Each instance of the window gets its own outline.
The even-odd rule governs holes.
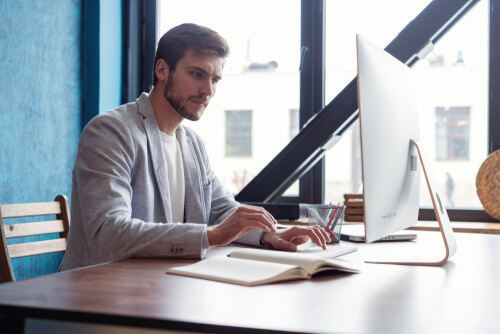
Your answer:
[[[359,32],[381,47],[390,46],[391,40],[402,37],[406,45],[397,51],[407,52],[414,38],[426,37],[434,43],[431,52],[412,65],[416,77],[418,98],[421,104],[421,141],[433,163],[433,170],[442,192],[446,191],[448,173],[454,180],[454,204],[459,215],[465,214],[469,220],[486,219],[485,213],[477,198],[474,181],[479,167],[488,154],[500,148],[500,137],[496,129],[500,120],[500,100],[492,91],[500,84],[500,41],[496,37],[500,28],[499,11],[493,11],[499,0],[479,1],[416,0],[410,3],[393,0],[378,1],[374,4],[368,0],[278,0],[274,1],[188,0],[184,1],[158,0],[158,38],[171,27],[183,22],[194,22],[212,27],[226,37],[232,48],[217,95],[201,121],[190,125],[204,138],[213,168],[225,186],[235,194],[233,174],[245,175],[245,182],[249,181],[277,156],[293,137],[293,109],[299,109],[300,124],[307,122],[312,114],[305,113],[302,105],[303,95],[319,92],[312,100],[330,103],[355,76],[355,33]],[[322,171],[315,168],[312,182],[305,188],[301,178],[299,198],[295,195],[280,200],[305,202],[313,198],[327,202],[340,200],[344,193],[357,191],[361,181],[358,123],[349,121],[350,129],[342,133],[343,139],[327,153]],[[225,131],[217,131],[225,121],[225,110],[252,110],[256,136],[252,137],[252,158],[225,156]],[[438,110],[447,106],[467,107],[468,118],[462,119],[461,128],[442,130],[436,123]],[[313,54],[314,74],[325,73],[325,90],[306,80],[300,81],[301,50],[308,64],[307,54]],[[301,49],[304,32],[313,27],[311,37],[323,32],[326,45],[319,40],[306,39],[306,46]],[[424,186],[424,195],[420,197],[424,209],[432,204]],[[438,131],[447,131],[445,143],[438,143]],[[399,32],[411,26],[411,38],[407,39]],[[154,20],[154,15],[142,20],[144,25]],[[319,104],[315,102],[310,111],[317,112]],[[420,21],[415,19],[421,12],[425,13]],[[280,13],[279,25],[276,20],[276,12]],[[318,179],[326,188],[318,187]],[[336,157],[343,157],[341,164]],[[224,14],[217,8],[225,8]]]
[[[450,208],[452,202],[455,208],[482,208],[475,187],[475,180],[479,167],[488,155],[488,49],[488,1],[480,1],[463,16],[433,47],[430,53],[413,65],[419,114],[420,140],[430,160],[439,191],[443,194],[448,193],[450,176],[454,181],[453,201],[447,201]],[[327,99],[334,97],[345,84],[356,75],[355,32],[359,32],[383,49],[409,21],[430,3],[425,0],[412,2],[413,7],[406,7],[399,1],[387,0],[377,4],[377,8],[371,8],[369,2],[359,0],[352,3],[339,1],[327,2],[327,13],[326,60],[327,64],[326,89]],[[343,136],[342,140],[327,153],[325,173],[325,202],[336,202],[341,200],[344,193],[358,191],[361,184],[361,158],[359,150],[359,125],[357,121]],[[433,205],[422,177],[420,200],[421,208],[429,208]],[[374,10],[382,11],[387,24],[379,25],[370,21]],[[338,164],[338,156],[348,157],[343,164]],[[341,14],[354,19],[341,21]],[[346,52],[334,52],[342,47]]]
[[[439,191],[450,196],[446,204],[447,208],[474,209],[482,208],[476,189],[476,176],[481,165],[488,155],[488,43],[488,1],[480,1],[438,41],[428,55],[413,66],[415,78],[420,119],[420,140],[426,151],[433,168],[433,172]],[[432,202],[422,177],[420,200],[421,208],[432,208]],[[453,193],[449,194],[449,183],[450,177],[454,182]]]
[[[158,2],[158,27],[157,38],[161,37],[167,30],[182,23],[191,22],[210,27],[226,39],[231,49],[223,70],[223,77],[217,86],[217,92],[201,119],[196,122],[183,122],[202,136],[212,168],[227,190],[236,194],[276,156],[290,142],[290,109],[299,110],[300,90],[300,32],[301,0],[243,0],[239,1],[229,0],[163,0]]]
[[[356,47],[356,33],[361,34],[372,42],[383,48],[394,39],[403,28],[429,4],[430,0],[417,0],[409,2],[394,0],[373,1],[367,0],[326,0],[326,72],[325,93],[327,103],[335,97],[357,74]],[[333,148],[328,151],[325,156],[325,202],[336,203],[343,200],[344,193],[354,193],[361,191],[362,175],[359,122],[356,121]],[[340,163],[339,157],[343,157]]]
[[[252,153],[252,110],[228,110],[226,113],[226,136],[225,155],[228,157],[251,157]]]
[[[436,160],[469,160],[469,107],[438,107],[436,110]]]

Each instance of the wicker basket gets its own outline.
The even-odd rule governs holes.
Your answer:
[[[497,150],[489,155],[480,168],[476,178],[476,187],[478,196],[486,212],[492,217],[500,221],[500,150]]]

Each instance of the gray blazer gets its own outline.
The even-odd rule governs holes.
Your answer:
[[[204,239],[207,226],[218,224],[233,212],[239,205],[231,194],[226,191],[211,169],[202,140],[192,130],[181,125],[176,132],[183,159],[185,183],[185,222],[172,222],[169,187],[159,128],[153,109],[147,94],[143,93],[136,101],[106,112],[92,119],[85,128],[81,136],[72,176],[73,180],[71,199],[71,223],[66,252],[61,265],[61,271],[131,257],[166,258],[199,258],[204,256]],[[242,243],[259,246],[261,231],[250,231],[237,241]]]

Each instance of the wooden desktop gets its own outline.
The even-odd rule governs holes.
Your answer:
[[[146,259],[131,259],[0,285],[0,315],[3,320],[21,320],[27,318],[38,318],[76,322],[211,333],[334,333],[393,333],[494,332],[499,330],[500,292],[498,285],[500,281],[500,235],[455,233],[458,246],[457,252],[444,266],[436,267],[363,264],[361,274],[320,274],[307,281],[300,280],[255,287],[247,287],[164,274],[168,268],[195,262],[191,260]],[[418,235],[418,242],[390,242],[357,245],[358,251],[341,257],[347,260],[363,262],[368,256],[398,253],[402,254],[430,250],[439,252],[443,246],[438,232],[415,231]],[[207,256],[226,255],[234,246],[209,249]]]

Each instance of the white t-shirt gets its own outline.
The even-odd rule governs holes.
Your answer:
[[[172,221],[176,223],[182,223],[184,220],[185,192],[185,185],[182,156],[177,138],[174,136],[170,136],[162,132],[161,132],[162,145],[166,163],[169,189],[171,202],[172,216]]]

